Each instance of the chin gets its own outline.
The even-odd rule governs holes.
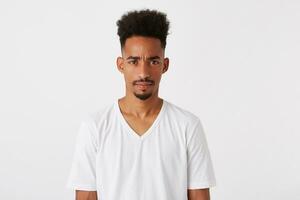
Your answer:
[[[145,100],[149,99],[152,95],[152,93],[144,93],[142,94],[134,93],[135,97],[136,97],[141,100]]]

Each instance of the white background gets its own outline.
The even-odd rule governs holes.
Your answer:
[[[170,58],[170,70],[163,76],[160,88],[160,96],[165,99],[193,112],[200,117],[206,133],[217,179],[217,186],[211,189],[211,200],[300,200],[300,149],[299,145],[300,137],[300,82],[299,78],[300,28],[300,1],[296,0],[227,0],[187,2],[139,1],[124,1],[116,2],[60,0],[44,1],[22,0],[10,1],[0,0],[0,176],[0,200],[47,200],[74,199],[74,192],[65,188],[74,148],[75,139],[81,119],[89,112],[99,109],[124,95],[124,81],[115,64],[116,57],[120,55],[120,45],[118,40],[116,22],[125,11],[138,8],[155,8],[167,13],[171,26],[165,55]]]

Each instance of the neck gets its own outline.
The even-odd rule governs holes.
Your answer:
[[[141,118],[145,118],[150,116],[155,115],[160,111],[163,101],[164,100],[158,97],[159,96],[152,94],[154,95],[145,100],[141,100],[139,99],[133,95],[127,95],[118,100],[119,106],[122,113],[136,117]]]

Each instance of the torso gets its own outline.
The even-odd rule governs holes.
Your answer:
[[[97,152],[96,157],[96,185],[100,195],[98,198],[117,200],[123,199],[126,200],[144,200],[163,199],[182,200],[187,198],[187,188],[189,179],[193,183],[199,183],[203,178],[200,173],[194,171],[188,172],[187,138],[191,138],[194,125],[197,121],[195,116],[165,101],[165,103],[160,112],[156,111],[151,114],[142,120],[129,113],[121,115],[120,109],[117,103],[100,112],[95,113],[91,122],[85,125],[83,131],[88,131],[96,129],[92,136],[96,136],[95,145],[91,142],[87,149],[91,150],[96,147]],[[194,166],[200,166],[199,162],[204,162],[200,156],[201,151],[194,155]],[[200,144],[201,140],[193,140]],[[94,160],[89,160],[90,156],[86,161],[94,162]],[[133,135],[134,129],[137,134]],[[131,125],[132,129],[128,129]],[[91,173],[91,177],[95,175]],[[126,119],[128,123],[125,123]]]
[[[145,119],[141,119],[137,117],[136,117],[126,114],[123,113],[123,115],[129,126],[140,136],[144,134],[151,126],[155,120],[157,116],[157,114],[153,116],[149,117],[148,117]]]
[[[122,114],[124,118],[128,124],[134,131],[134,132],[140,136],[141,136],[151,127],[159,113],[161,108],[153,114],[142,119],[133,115],[129,113],[124,112],[124,109],[122,109],[122,104],[120,101],[120,109],[122,110]]]

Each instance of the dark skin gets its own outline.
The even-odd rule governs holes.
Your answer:
[[[155,38],[135,36],[127,39],[122,50],[122,57],[117,57],[117,65],[118,69],[124,76],[126,87],[126,94],[124,98],[119,99],[119,106],[124,117],[133,130],[139,135],[144,134],[151,125],[160,111],[162,104],[162,99],[158,97],[159,85],[162,74],[168,70],[169,60],[168,58],[164,58],[164,50],[161,46],[160,40]]]
[[[161,108],[163,100],[158,96],[160,80],[162,76],[168,69],[169,63],[169,59],[165,57],[164,47],[162,48],[160,40],[156,38],[140,36],[134,36],[127,39],[122,50],[122,57],[118,57],[116,61],[117,67],[124,77],[126,88],[126,95],[119,100],[119,107],[124,117],[132,129],[140,136],[144,134],[153,123]],[[188,189],[187,194],[188,200],[209,200],[209,188],[203,189]],[[97,191],[82,191],[76,190],[76,200],[97,200]]]
[[[76,195],[75,193],[76,199],[77,200],[97,200],[97,191],[88,191],[76,190]]]

